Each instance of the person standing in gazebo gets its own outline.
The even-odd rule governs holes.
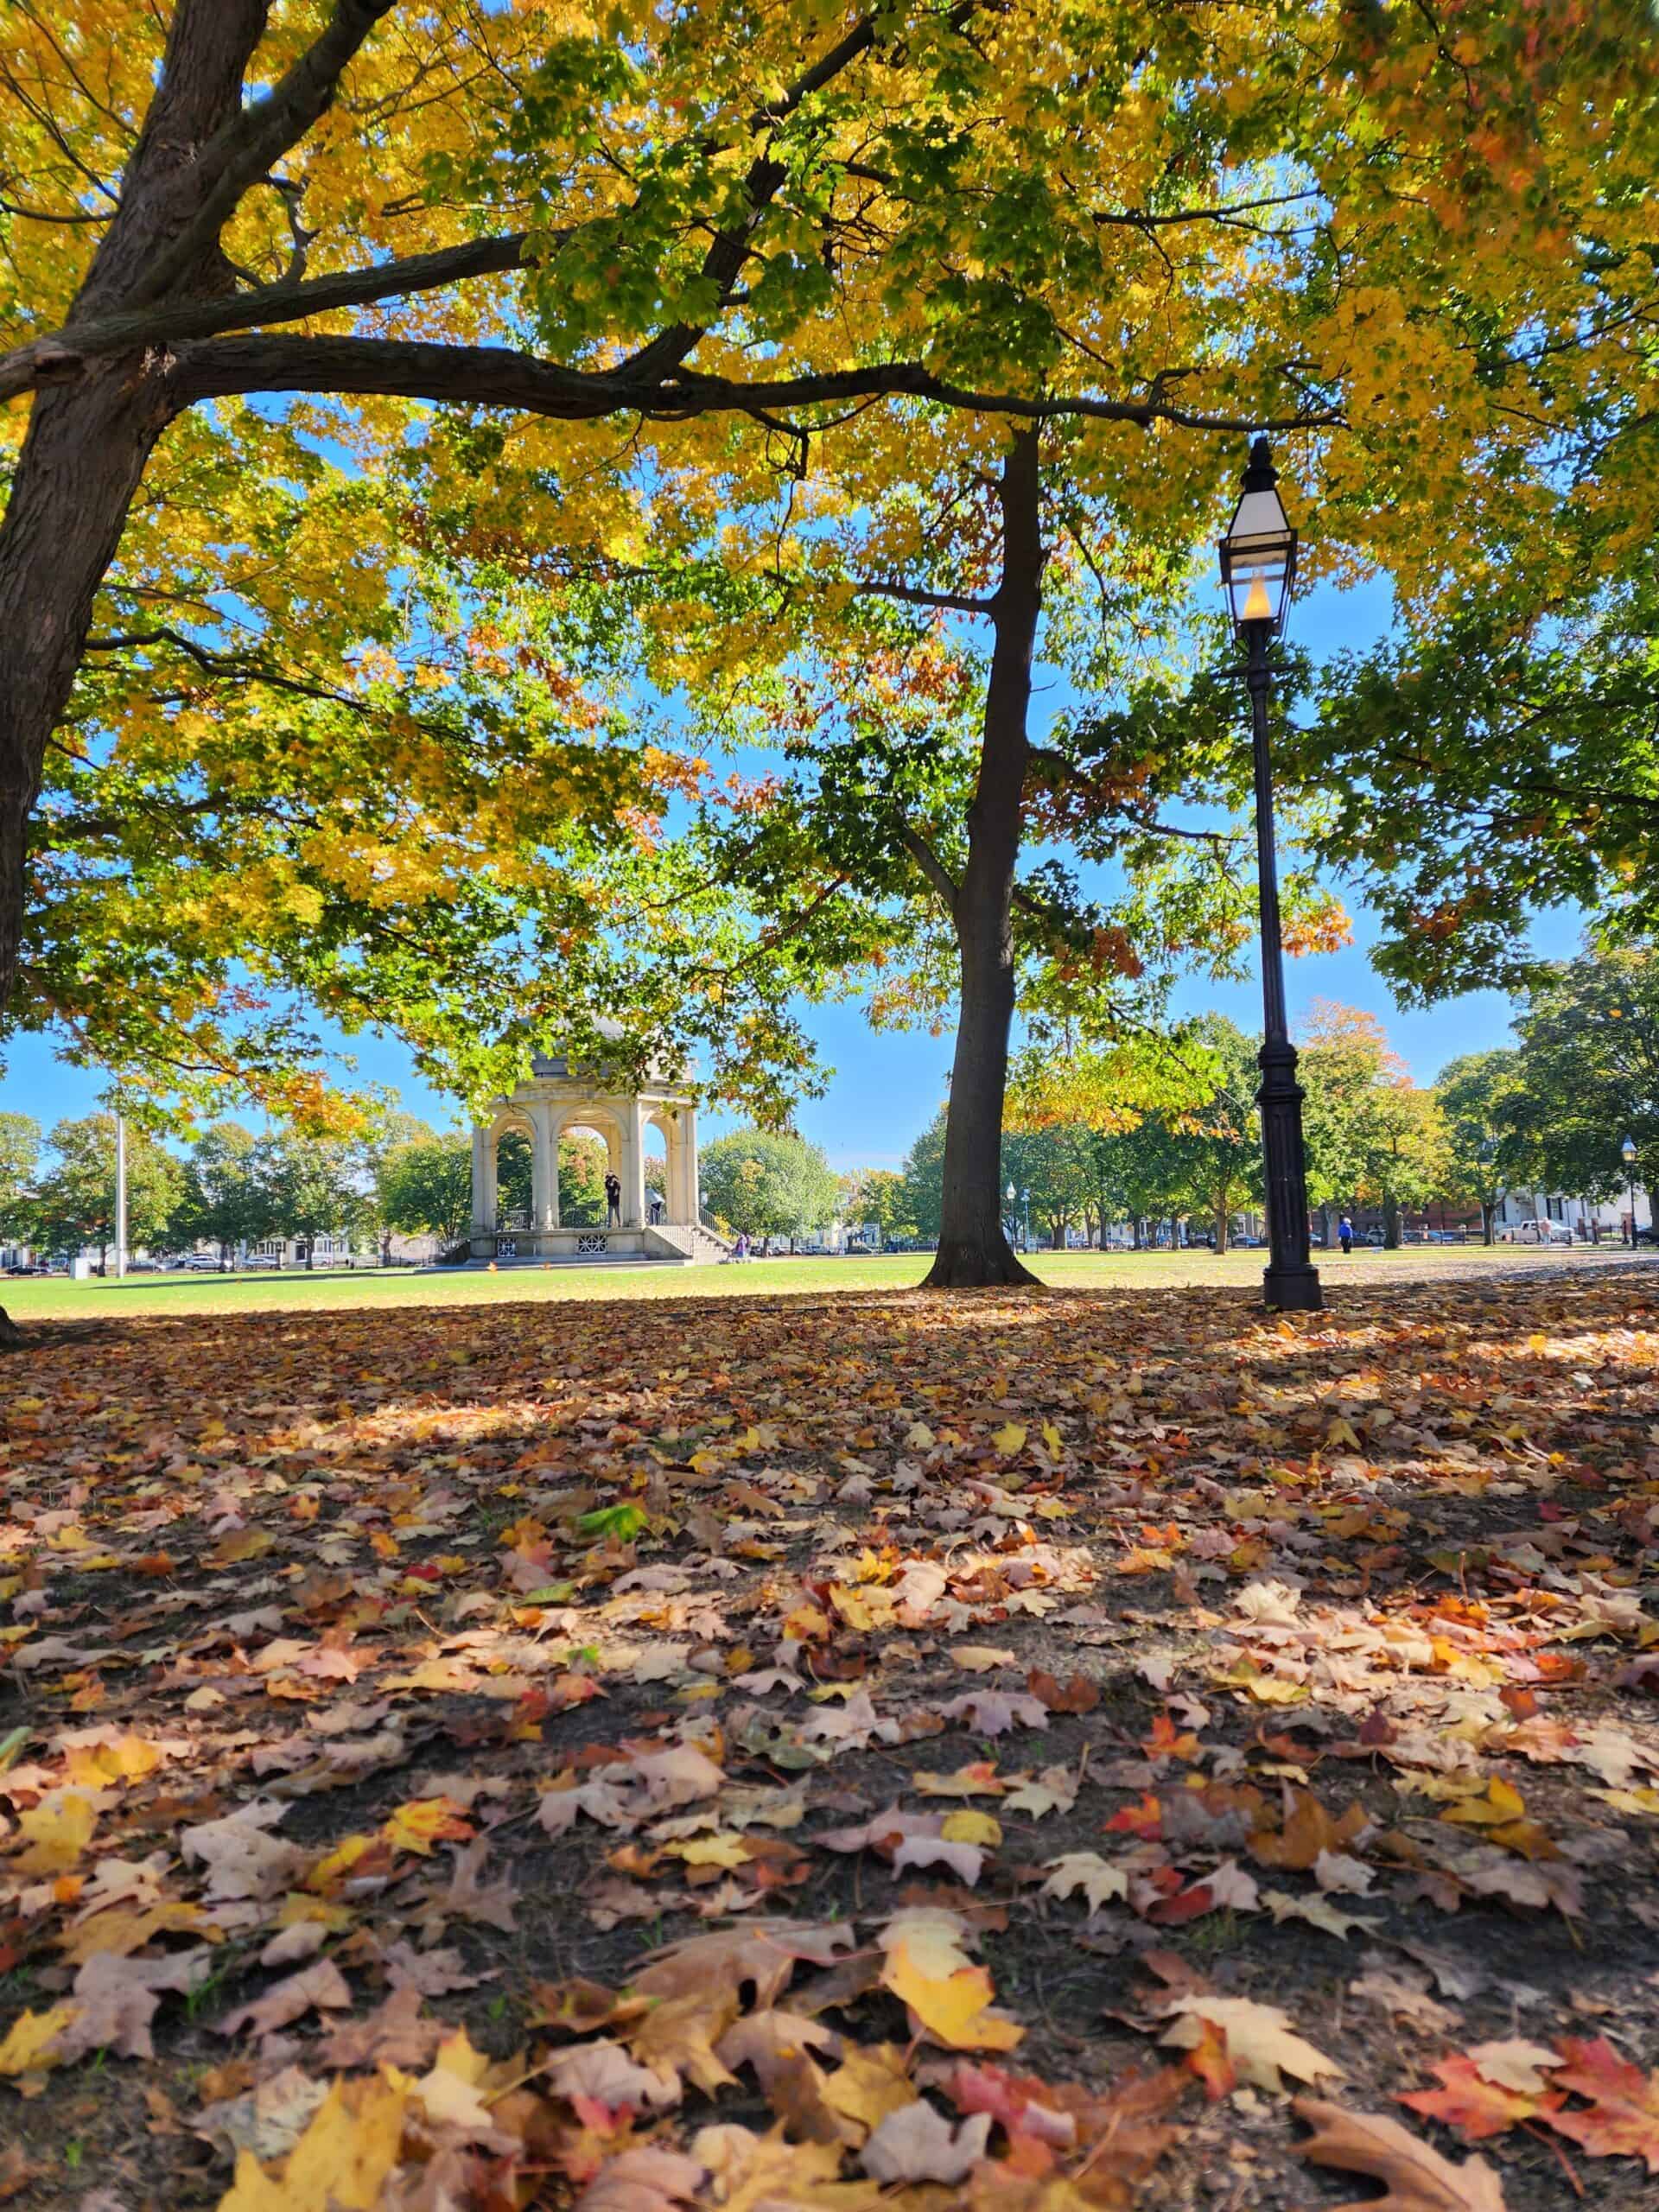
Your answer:
[[[621,1184],[615,1172],[607,1172],[603,1181],[607,1209],[607,1228],[620,1228],[621,1224],[620,1204],[621,1195]]]

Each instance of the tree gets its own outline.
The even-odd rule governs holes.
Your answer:
[[[0,1231],[15,1240],[22,1234],[40,1157],[41,1135],[39,1123],[29,1115],[0,1111]]]
[[[48,1249],[75,1251],[86,1243],[97,1247],[100,1273],[116,1235],[117,1167],[116,1116],[102,1112],[56,1124],[47,1141],[53,1164],[41,1181],[31,1211],[36,1239]],[[185,1191],[182,1165],[145,1128],[129,1120],[126,1131],[128,1239],[131,1247],[154,1246],[164,1238]]]
[[[1405,1066],[1391,1051],[1380,1022],[1367,1012],[1323,1001],[1315,1002],[1299,1039],[1299,1077],[1304,1088],[1303,1122],[1309,1198],[1324,1217],[1324,1243],[1331,1244],[1331,1209],[1355,1203],[1368,1171],[1370,1135],[1370,1101],[1379,1083],[1405,1078]]]
[[[339,1139],[313,1136],[296,1129],[285,1129],[264,1140],[260,1147],[259,1173],[277,1232],[304,1243],[306,1268],[314,1267],[315,1240],[320,1235],[359,1229],[367,1212],[359,1161],[350,1143]]]
[[[1432,1001],[1475,988],[1524,988],[1537,970],[1528,944],[1532,918],[1541,909],[1579,906],[1615,940],[1637,943],[1659,926],[1659,777],[1652,739],[1659,698],[1653,639],[1659,625],[1659,583],[1649,562],[1627,564],[1610,584],[1597,562],[1593,524],[1560,518],[1562,550],[1582,550],[1584,574],[1563,588],[1559,557],[1495,562],[1445,622],[1394,639],[1365,656],[1338,655],[1319,672],[1311,712],[1292,718],[1276,762],[1286,787],[1332,797],[1325,848],[1356,880],[1384,926],[1376,963],[1404,995]]]
[[[913,1236],[918,1233],[912,1206],[911,1185],[905,1173],[879,1168],[865,1168],[856,1171],[843,1180],[838,1210],[843,1217],[864,1224],[874,1224],[880,1241]]]
[[[237,1244],[258,1243],[277,1228],[272,1192],[266,1173],[267,1151],[253,1133],[232,1121],[223,1121],[210,1126],[197,1138],[184,1165],[182,1191],[172,1225],[175,1235],[181,1239],[209,1241],[218,1247],[222,1265],[229,1261]]]
[[[472,1222],[472,1143],[469,1136],[453,1132],[409,1141],[388,1151],[380,1161],[375,1182],[379,1217],[387,1230],[409,1236],[432,1234],[449,1245],[467,1236]]]
[[[1000,1171],[1005,1212],[1023,1217],[1028,1190],[1030,1214],[1046,1229],[1052,1249],[1064,1249],[1066,1227],[1089,1211],[1096,1192],[1084,1132],[1058,1125],[1036,1129],[1005,1131],[1001,1145]],[[1018,1195],[1013,1203],[1007,1200],[1007,1185],[1012,1185]]]
[[[1455,1058],[1441,1069],[1434,1090],[1447,1131],[1450,1179],[1454,1191],[1473,1194],[1481,1208],[1484,1243],[1493,1243],[1495,1214],[1503,1197],[1525,1171],[1524,1150],[1509,1118],[1510,1102],[1520,1079],[1520,1056],[1514,1049],[1499,1049]]]
[[[1401,1241],[1400,1219],[1402,1207],[1423,1205],[1447,1189],[1451,1169],[1451,1150],[1446,1129],[1435,1094],[1403,1077],[1376,1083],[1365,1097],[1363,1122],[1363,1164],[1357,1195],[1379,1204],[1383,1214],[1384,1248],[1396,1249]]]
[[[558,1147],[559,1205],[561,1223],[570,1226],[594,1226],[602,1224],[606,1217],[604,1179],[609,1166],[607,1147],[594,1136],[563,1135]]]
[[[1538,977],[1516,1025],[1521,1039],[1516,1082],[1500,1102],[1501,1127],[1546,1186],[1598,1198],[1614,1197],[1631,1180],[1650,1192],[1659,1184],[1659,955],[1646,944],[1607,949],[1547,968]],[[1634,1172],[1625,1169],[1619,1149],[1628,1135],[1638,1153]]]
[[[906,1154],[902,1172],[905,1184],[905,1211],[916,1225],[918,1236],[925,1242],[938,1236],[942,1205],[944,1158],[948,1109],[941,1108],[929,1124],[918,1135]]]
[[[1224,1017],[1211,1015],[1193,1025],[1193,1041],[1205,1054],[1207,1096],[1174,1119],[1171,1132],[1186,1189],[1194,1205],[1210,1216],[1217,1253],[1227,1250],[1230,1217],[1246,1196],[1259,1199],[1262,1187],[1262,1139],[1255,1099],[1261,1079],[1256,1043]]]
[[[749,1236],[785,1235],[791,1240],[831,1220],[839,1194],[839,1181],[820,1149],[792,1134],[750,1129],[721,1138],[702,1149],[700,1172],[712,1213]]]

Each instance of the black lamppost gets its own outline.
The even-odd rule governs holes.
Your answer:
[[[1634,1250],[1637,1247],[1636,1188],[1634,1179],[1634,1170],[1637,1157],[1637,1147],[1633,1139],[1628,1135],[1621,1141],[1620,1154],[1627,1172],[1630,1208],[1630,1246]]]
[[[1269,645],[1281,630],[1294,578],[1298,540],[1280,502],[1268,441],[1261,436],[1252,446],[1239,504],[1219,549],[1221,571],[1236,632],[1247,650],[1247,678],[1251,701],[1265,1039],[1258,1058],[1263,1080],[1258,1096],[1264,1150],[1269,1261],[1263,1275],[1265,1304],[1283,1310],[1317,1310],[1324,1306],[1319,1278],[1310,1260],[1301,1107],[1304,1094],[1296,1078],[1297,1054],[1289,1039],[1286,1014],[1268,735]]]

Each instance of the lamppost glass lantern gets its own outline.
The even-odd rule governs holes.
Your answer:
[[[1633,1168],[1637,1158],[1637,1147],[1633,1139],[1627,1135],[1622,1142],[1620,1148],[1622,1160],[1627,1168]]]
[[[1228,530],[1218,547],[1222,578],[1236,630],[1247,636],[1251,625],[1266,624],[1271,635],[1281,634],[1294,580],[1299,533],[1289,524],[1276,489],[1276,478],[1267,439],[1259,437],[1253,444],[1240,499]]]

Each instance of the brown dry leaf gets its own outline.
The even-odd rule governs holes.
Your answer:
[[[422,2018],[423,1999],[422,1990],[411,1983],[396,1984],[380,2006],[361,2019],[341,2023],[317,2044],[315,2055],[317,2064],[340,2071],[360,2070],[390,2063],[409,2071],[427,2065],[446,2031],[441,2022]]]
[[[1316,2132],[1300,2149],[1301,2156],[1315,2163],[1370,2177],[1385,2183],[1384,2196],[1356,2200],[1331,2212],[1506,2212],[1498,2176],[1484,2159],[1475,2155],[1456,2166],[1389,2115],[1352,2113],[1320,2099],[1300,2096],[1293,2100],[1292,2110]]]
[[[634,2058],[654,2072],[675,2075],[690,2081],[707,2095],[735,2082],[735,2076],[716,2054],[715,2045],[731,2026],[738,2010],[735,1993],[715,1991],[689,1993],[656,2004],[633,2025],[624,2032]]]
[[[576,2200],[576,2212],[674,2212],[674,2208],[700,2202],[709,2173],[697,2159],[656,2145],[640,2145],[623,2152],[608,2164]]]
[[[1548,2087],[1545,2075],[1563,2065],[1561,2055],[1552,2047],[1517,2037],[1471,2045],[1466,2054],[1484,2079],[1522,2095],[1538,2096]]]
[[[566,2098],[588,2097],[613,2110],[625,2107],[636,2112],[664,2109],[679,2102],[683,2090],[678,2075],[671,2070],[652,2069],[637,2063],[620,2043],[603,2038],[557,2053],[546,2065],[543,2076],[554,2094]]]
[[[919,2099],[887,2115],[865,2144],[860,2155],[865,2171],[885,2183],[932,2181],[948,2184],[958,2184],[985,2154],[993,2122],[990,2113],[974,2114],[955,2127],[926,2101]]]
[[[219,2034],[231,2037],[248,2026],[261,2037],[292,2024],[313,2009],[344,2009],[352,2004],[351,1990],[333,1960],[321,1960],[276,1984],[261,1998],[236,2008],[216,2024]]]

